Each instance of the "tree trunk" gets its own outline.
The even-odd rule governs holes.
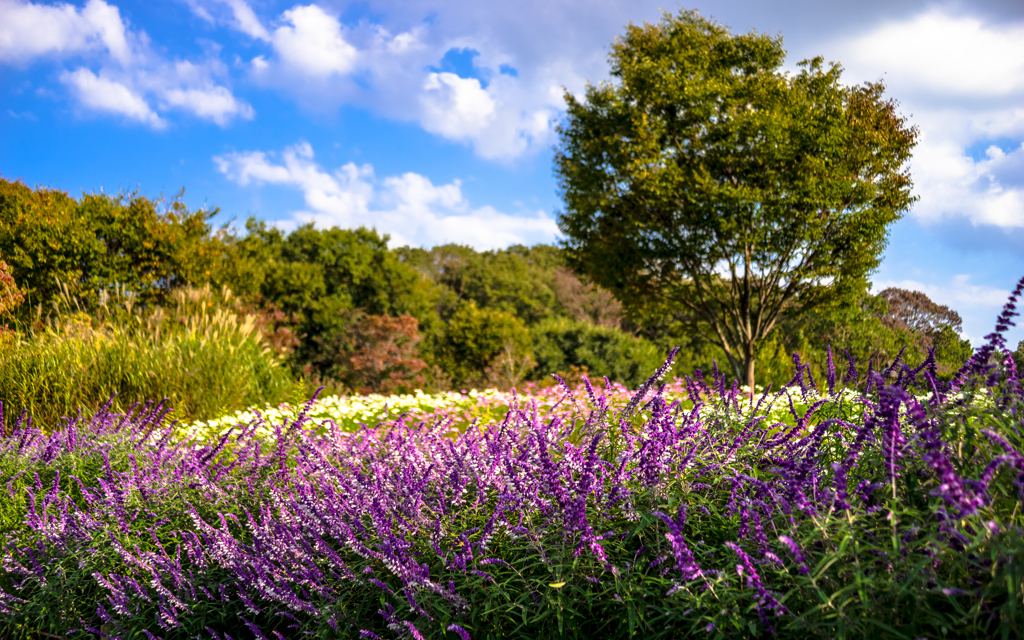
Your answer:
[[[745,373],[746,383],[749,388],[749,392],[752,397],[755,393],[754,389],[755,385],[755,359],[753,355],[748,355],[745,359]]]

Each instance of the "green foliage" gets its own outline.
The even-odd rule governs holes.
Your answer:
[[[969,340],[963,339],[950,327],[944,325],[933,337],[933,342],[935,357],[938,364],[938,371],[940,379],[950,379],[958,368],[971,357],[973,350]]]
[[[74,199],[67,196],[64,192],[42,188],[33,190],[22,183],[0,179],[0,257],[6,261],[14,280],[23,288],[27,301],[25,306],[48,305],[59,298],[60,286],[58,280],[66,284],[75,295],[92,286],[89,269],[95,262],[101,247]]]
[[[285,355],[292,375],[304,377],[312,389],[322,383],[335,390],[373,387],[382,381],[363,380],[352,365],[354,324],[358,318],[409,316],[417,321],[414,360],[424,361],[426,368],[410,374],[409,384],[435,390],[467,383],[512,387],[524,379],[570,368],[611,371],[624,380],[638,380],[630,367],[592,354],[577,357],[567,335],[615,335],[619,329],[645,337],[663,352],[682,345],[677,361],[682,368],[710,370],[713,360],[725,367],[730,357],[699,315],[679,307],[680,297],[655,293],[626,308],[599,281],[622,271],[612,262],[594,277],[581,276],[567,267],[575,250],[543,245],[480,252],[465,246],[387,249],[387,237],[372,230],[316,229],[307,224],[289,234],[249,218],[244,235],[210,227],[209,219],[217,210],[189,212],[177,199],[153,201],[138,194],[89,194],[77,201],[61,192],[0,179],[0,321],[26,332],[45,315],[69,311],[61,306],[62,286],[87,314],[99,312],[99,292],[117,287],[131,292],[141,310],[168,305],[173,286],[207,282],[237,291],[245,312],[256,316],[257,327],[277,353]],[[969,352],[969,344],[957,337],[959,316],[916,292],[886,291],[895,307],[862,291],[856,304],[836,298],[828,304],[799,314],[793,307],[780,316],[780,331],[760,340],[756,353],[762,384],[788,380],[794,351],[806,361],[823,362],[825,345],[847,344],[861,363],[893,357],[903,345],[911,345],[907,360],[917,364],[934,345],[940,374],[950,374]],[[457,313],[464,322],[467,304],[513,317],[524,327],[576,327],[557,340],[548,338],[538,367],[529,343],[480,346],[481,339],[449,334],[447,324]],[[477,356],[455,363],[466,348]]]
[[[597,378],[603,376],[632,388],[643,382],[664,360],[666,354],[649,341],[625,333],[615,328],[599,326],[585,322],[562,319],[551,319],[530,328],[533,341],[533,354],[538,364],[535,373],[540,376],[546,376],[551,373],[568,371],[573,367],[587,370],[588,374]]]
[[[219,236],[212,235],[208,222],[217,210],[188,211],[177,197],[167,201],[153,201],[137,193],[119,195],[87,194],[78,202],[63,192],[44,188],[31,189],[22,183],[0,178],[0,257],[8,263],[14,280],[23,288],[26,300],[16,314],[24,323],[40,304],[48,311],[51,306],[59,303],[62,285],[90,309],[95,308],[99,290],[120,285],[135,293],[141,305],[164,304],[170,291],[176,287],[207,282],[221,257],[222,247]]]
[[[422,332],[432,333],[438,325],[435,304],[438,293],[434,286],[387,248],[388,236],[363,228],[348,230],[334,228],[319,231],[310,224],[304,225],[287,235],[261,221],[249,218],[244,236],[229,238],[224,267],[217,274],[217,282],[238,288],[246,297],[270,304],[295,320],[289,324],[302,339],[292,358],[294,369],[321,376],[329,376],[339,360],[345,357],[346,337],[355,310],[372,315],[409,315],[417,319]]]
[[[294,381],[262,339],[254,315],[238,315],[227,306],[231,294],[214,295],[206,288],[173,291],[170,308],[154,307],[143,313],[135,304],[134,295],[122,293],[113,299],[101,292],[96,317],[85,313],[78,301],[65,295],[61,315],[51,317],[49,323],[38,331],[26,334],[11,332],[0,333],[0,400],[8,423],[25,410],[46,430],[59,427],[62,417],[95,412],[115,393],[111,410],[124,411],[135,403],[166,398],[178,419],[209,419],[248,406],[297,400],[306,390]]]
[[[554,247],[532,248],[513,246],[506,250],[478,252],[467,246],[446,244],[428,250],[406,247],[397,250],[403,261],[415,267],[432,281],[444,288],[445,294],[439,310],[443,318],[461,307],[458,301],[471,301],[480,309],[488,308],[514,315],[528,326],[552,315],[556,305],[556,299],[551,287],[551,274],[560,261]]]
[[[895,101],[884,99],[881,82],[850,87],[840,83],[840,66],[823,67],[820,57],[803,63],[795,76],[780,71],[785,57],[781,39],[759,34],[733,35],[720,25],[685,10],[654,25],[632,26],[612,47],[610,61],[615,82],[588,86],[584,102],[567,93],[568,113],[561,127],[555,164],[566,209],[558,216],[570,265],[614,293],[634,317],[651,317],[654,304],[703,331],[725,352],[735,376],[753,385],[757,347],[786,317],[795,318],[824,303],[835,304],[857,298],[886,245],[887,229],[913,202],[906,164],[918,132],[897,114]]]
[[[465,303],[446,321],[444,334],[439,340],[436,353],[436,364],[450,379],[452,384],[457,386],[484,382],[482,373],[508,350],[516,355],[529,354],[531,350],[530,334],[524,324],[516,317],[503,311],[492,309],[480,309],[473,303]]]

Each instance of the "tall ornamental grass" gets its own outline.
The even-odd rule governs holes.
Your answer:
[[[238,314],[228,309],[229,291],[216,296],[208,289],[180,289],[172,295],[173,306],[141,312],[134,306],[131,294],[102,295],[98,313],[90,315],[80,310],[73,299],[65,294],[63,308],[35,331],[22,333],[9,331],[0,333],[0,399],[4,404],[9,426],[23,410],[44,430],[57,428],[65,417],[76,416],[80,410],[90,417],[112,394],[117,394],[109,410],[121,413],[138,401],[167,398],[176,418],[188,420],[205,419],[264,402],[282,402],[301,398],[304,389],[292,380],[289,371],[264,342],[252,316]]]
[[[545,412],[523,397],[498,421],[461,430],[444,418],[420,422],[400,416],[355,431],[307,429],[307,415],[272,425],[272,435],[260,437],[261,421],[238,425],[215,441],[177,440],[161,406],[73,421],[49,436],[21,423],[0,442],[0,545],[0,635],[139,638],[765,638],[1012,638],[1024,632],[1024,542],[1021,507],[1024,490],[1023,390],[1002,339],[1024,285],[1022,279],[988,341],[947,385],[937,383],[931,359],[913,370],[898,360],[881,368],[827,362],[825,380],[813,381],[801,362],[786,390],[749,400],[717,375],[686,377],[690,406],[665,398],[659,381],[668,371],[668,362],[623,405],[588,384]],[[774,402],[791,408],[788,420],[773,422]]]

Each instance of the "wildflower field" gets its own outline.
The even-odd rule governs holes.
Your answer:
[[[61,429],[43,434],[26,416],[8,416],[0,447],[0,637],[230,638],[675,638],[776,637],[1011,638],[1024,633],[1023,390],[1002,338],[1024,286],[1022,279],[998,321],[996,330],[948,385],[937,382],[932,358],[914,369],[897,361],[867,368],[830,355],[824,380],[814,380],[798,358],[790,384],[749,395],[716,372],[668,378],[672,358],[635,392],[609,383],[478,393],[313,399],[303,406],[253,410],[213,421],[169,424],[161,404],[67,420]]]

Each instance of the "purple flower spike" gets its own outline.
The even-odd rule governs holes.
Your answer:
[[[665,536],[671,545],[673,555],[676,561],[676,567],[680,572],[685,580],[690,581],[702,577],[703,573],[685,542],[683,533],[686,517],[686,509],[684,504],[680,509],[678,519],[673,519],[660,511],[653,514],[665,522],[669,530]]]
[[[751,558],[737,545],[731,542],[724,543],[740,558],[740,563],[736,565],[737,573],[747,578],[747,586],[756,590],[755,601],[763,625],[770,630],[772,626],[767,615],[768,611],[777,617],[782,615],[788,611],[764,586]]]
[[[827,380],[829,392],[830,395],[834,395],[835,391],[836,378],[836,374],[831,345],[827,346]]]
[[[785,545],[798,564],[798,571],[802,574],[809,574],[809,569],[806,564],[806,560],[801,550],[795,541],[789,537],[784,535],[779,537],[779,540]]]
[[[460,626],[455,624],[451,624],[445,629],[454,632],[459,636],[460,640],[471,640],[471,637],[467,631]]]

